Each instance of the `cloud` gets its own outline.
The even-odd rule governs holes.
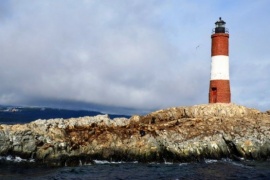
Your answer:
[[[0,72],[0,104],[47,105],[86,107],[100,106],[113,108],[117,107],[146,110],[150,110],[175,106],[207,103],[210,72],[210,35],[215,22],[219,16],[223,16],[231,32],[230,42],[231,78],[233,101],[242,104],[253,105],[265,110],[269,104],[265,98],[270,94],[265,90],[270,84],[267,80],[269,63],[267,49],[268,39],[260,36],[269,33],[269,25],[266,25],[267,11],[261,12],[266,7],[267,1],[261,1],[257,3],[235,3],[231,1],[226,6],[218,2],[207,1],[203,3],[192,1],[137,1],[131,2],[120,0],[112,2],[108,0],[98,1],[93,0],[77,1],[71,0],[61,1],[34,1],[23,2],[13,1],[3,3],[6,10],[0,14],[0,57],[1,61]],[[261,19],[256,20],[261,14],[265,16]],[[263,97],[255,95],[261,93],[265,95]],[[257,84],[250,87],[250,83]],[[263,25],[263,29],[258,27]]]

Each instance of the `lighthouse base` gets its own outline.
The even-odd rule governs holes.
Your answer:
[[[231,101],[230,85],[230,81],[228,80],[212,80],[210,81],[209,94],[209,103],[230,103]]]

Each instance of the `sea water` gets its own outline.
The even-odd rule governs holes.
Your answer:
[[[187,179],[270,179],[270,161],[233,161],[229,159],[215,160],[211,160],[207,159],[201,162],[183,163],[174,163],[170,162],[158,163],[154,162],[150,163],[128,162],[113,162],[98,160],[94,160],[93,164],[82,164],[76,167],[49,167],[45,165],[35,163],[34,160],[29,159],[29,160],[9,156],[0,158],[0,179],[42,179],[46,180],[81,179],[97,179],[101,180],[128,179],[140,180],[159,179],[170,179],[174,180]]]

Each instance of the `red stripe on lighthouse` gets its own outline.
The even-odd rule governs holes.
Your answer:
[[[228,56],[229,54],[229,43],[228,38],[229,40],[229,34],[223,33],[216,33],[218,34],[214,34],[211,36],[212,40],[211,56],[221,55],[225,55]]]
[[[230,85],[230,81],[228,80],[211,80],[210,82],[209,103],[230,103],[231,101]]]

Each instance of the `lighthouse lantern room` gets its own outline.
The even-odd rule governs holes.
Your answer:
[[[220,20],[215,23],[216,27],[214,28],[213,33],[211,37],[212,41],[211,54],[212,63],[211,61],[211,75],[209,91],[209,103],[230,103],[231,101],[230,83],[229,76],[229,35],[228,30],[225,26],[226,22],[225,22],[220,18],[218,19]]]

